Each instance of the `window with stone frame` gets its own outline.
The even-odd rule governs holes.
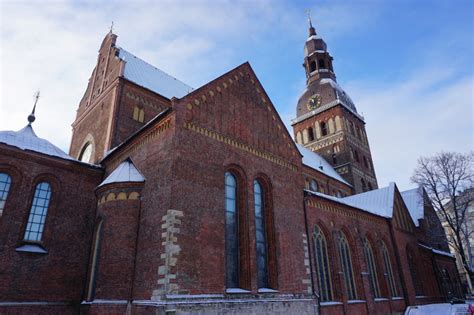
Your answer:
[[[314,251],[316,266],[316,272],[318,283],[320,299],[324,302],[333,300],[332,285],[332,280],[330,272],[330,267],[329,263],[328,254],[327,244],[325,236],[320,228],[316,225],[314,228],[313,236],[314,246]]]
[[[5,206],[8,195],[11,185],[11,177],[6,173],[0,173],[0,215],[1,217]]]

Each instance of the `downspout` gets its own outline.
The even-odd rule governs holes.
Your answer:
[[[315,285],[313,279],[313,274],[312,251],[312,247],[310,243],[310,237],[308,223],[308,219],[306,205],[307,195],[306,197],[306,192],[303,192],[304,196],[303,201],[304,219],[306,232],[307,239],[308,253],[310,272],[311,287],[314,295],[316,296],[317,300],[317,314],[321,314],[320,309],[320,296],[319,294],[320,292],[318,287],[318,293],[316,293],[315,289]]]
[[[387,220],[389,225],[390,235],[392,243],[392,247],[394,248],[395,255],[397,263],[397,267],[399,276],[401,283],[404,296],[405,304],[406,308],[407,307],[409,306],[409,302],[407,289],[401,263],[401,259],[398,251],[398,247],[396,245],[395,236],[394,236],[392,220],[388,219]]]

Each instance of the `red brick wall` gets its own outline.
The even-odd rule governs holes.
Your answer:
[[[0,170],[9,173],[12,178],[12,184],[3,214],[0,218],[0,286],[0,295],[3,301],[80,301],[84,286],[96,206],[95,196],[92,192],[102,178],[102,170],[72,162],[40,155],[15,149],[4,145],[0,145]],[[24,233],[36,184],[44,179],[51,183],[52,193],[41,244],[49,252],[45,254],[18,252],[15,249],[23,244]]]

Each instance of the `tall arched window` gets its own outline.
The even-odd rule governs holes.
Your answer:
[[[268,260],[267,245],[265,225],[265,218],[264,191],[261,184],[256,180],[254,180],[254,193],[255,215],[256,241],[256,250],[257,272],[257,280],[258,288],[269,288],[268,265]]]
[[[314,240],[315,256],[316,266],[316,270],[320,297],[321,301],[331,301],[333,298],[332,291],[332,287],[329,263],[328,258],[327,244],[324,235],[319,227],[315,225],[313,234]]]
[[[11,184],[11,178],[8,174],[4,173],[0,173],[0,216],[2,215],[3,211],[6,201],[10,188]]]
[[[392,297],[396,297],[400,294],[398,294],[397,285],[396,285],[391,264],[390,256],[384,242],[382,242],[382,253],[384,262],[385,272],[387,278],[388,286],[390,290],[390,293]]]
[[[324,59],[319,59],[318,62],[318,68],[321,69],[326,69],[326,65]]]
[[[42,236],[46,217],[51,196],[51,189],[50,185],[46,182],[42,182],[38,184],[37,183],[32,204],[24,237],[24,240],[31,241],[41,241]]]
[[[91,162],[92,152],[92,144],[89,142],[87,142],[84,146],[80,153],[79,158],[80,161],[88,163]]]
[[[374,297],[377,298],[381,296],[379,286],[377,274],[375,261],[371,245],[367,239],[365,239],[364,244],[364,254],[366,259],[371,287]]]
[[[348,242],[345,236],[342,232],[339,232],[338,239],[338,243],[339,253],[344,279],[347,297],[349,300],[353,300],[357,298],[356,288],[354,280],[354,276],[349,246]]]
[[[226,250],[226,288],[238,288],[239,284],[238,280],[239,276],[238,272],[239,268],[238,241],[238,230],[237,199],[237,184],[236,177],[230,172],[225,172],[225,196],[226,218],[226,232],[225,236]]]

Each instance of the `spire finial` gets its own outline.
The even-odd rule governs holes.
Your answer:
[[[35,120],[35,111],[38,100],[40,96],[40,91],[37,91],[34,96],[35,98],[34,106],[32,111],[30,115],[28,117],[28,121],[30,126]]]
[[[306,9],[305,12],[308,16],[309,30],[309,37],[315,35],[316,35],[316,33],[315,29],[312,24],[311,15],[311,11],[310,9]]]
[[[113,33],[114,22],[112,20],[110,28],[110,33]]]

